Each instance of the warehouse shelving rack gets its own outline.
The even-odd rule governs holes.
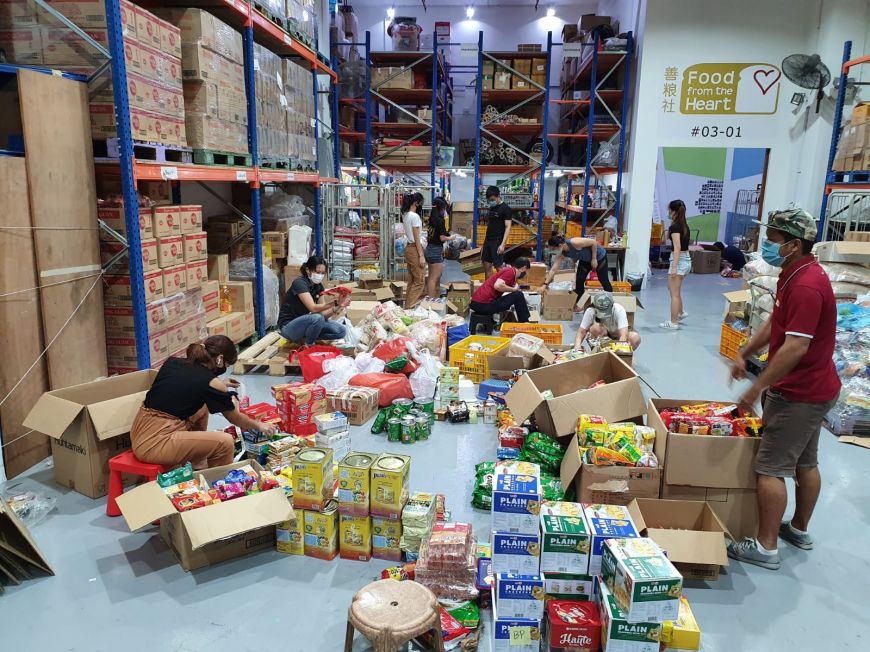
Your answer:
[[[335,99],[334,110],[336,117],[334,128],[338,129],[339,139],[360,143],[362,147],[362,159],[367,183],[372,183],[380,170],[389,175],[401,175],[413,177],[428,172],[429,186],[435,186],[438,176],[438,145],[450,143],[452,131],[453,88],[449,74],[449,65],[444,58],[444,49],[451,44],[437,43],[437,35],[433,33],[434,49],[422,51],[373,51],[371,45],[371,33],[367,31],[363,42],[349,44],[351,48],[363,47],[365,67],[365,89],[362,97]],[[430,161],[427,165],[382,162],[384,158],[413,141],[422,138],[430,139]],[[423,71],[430,80],[430,89],[385,88],[386,84],[406,71]],[[337,123],[338,109],[342,105],[352,107],[363,123],[362,128],[341,128]],[[374,156],[373,140],[378,136],[390,136],[401,139],[400,143]],[[376,85],[372,86],[372,70],[376,67],[401,67],[400,71],[381,81]],[[381,108],[400,112],[412,121],[406,122],[380,120]],[[427,122],[404,107],[428,107],[431,115]],[[339,60],[333,54],[333,68],[338,69]],[[339,158],[340,146],[337,142],[335,158]]]
[[[840,139],[848,78],[850,70],[860,65],[870,65],[870,54],[855,59],[851,59],[852,41],[845,41],[834,115],[831,142],[826,170],[825,187],[822,200],[817,238],[822,240],[843,239],[846,230],[870,231],[870,222],[867,217],[870,213],[870,170],[843,172],[834,171],[833,166]],[[841,229],[831,228],[835,224],[846,225]]]
[[[162,0],[160,5],[207,9],[242,33],[244,51],[243,64],[247,96],[248,138],[253,165],[244,167],[150,162],[136,159],[129,117],[129,100],[119,0],[105,0],[109,51],[95,47],[109,59],[88,78],[65,74],[69,78],[84,82],[94,79],[107,68],[111,70],[120,154],[117,163],[98,162],[98,168],[120,169],[121,184],[127,233],[127,238],[112,234],[126,247],[131,283],[138,367],[143,369],[151,366],[148,342],[148,325],[146,321],[137,191],[137,181],[155,180],[208,183],[216,182],[247,183],[251,190],[251,208],[249,216],[231,206],[233,211],[247,222],[253,231],[255,260],[256,330],[261,337],[266,329],[264,309],[262,234],[260,214],[260,190],[263,184],[291,182],[312,185],[314,190],[315,236],[318,253],[321,245],[319,184],[332,178],[315,173],[260,168],[257,134],[256,100],[254,78],[254,42],[259,43],[283,58],[292,58],[312,72],[312,91],[317,99],[319,76],[327,75],[332,84],[338,78],[326,59],[306,46],[254,8],[254,3],[243,0]],[[93,43],[85,32],[40,0],[33,0],[44,10],[51,14],[88,43]],[[315,101],[315,139],[319,141],[323,131],[332,133],[332,128],[319,118]],[[174,199],[179,200],[180,190],[176,182],[173,188]],[[332,175],[338,177],[338,162],[336,158]],[[315,169],[320,170],[319,153]],[[5,66],[4,71],[17,67]]]
[[[581,64],[569,83],[561,87],[560,98],[551,102],[569,107],[562,118],[569,121],[569,132],[552,136],[564,141],[575,139],[584,140],[586,146],[583,182],[582,206],[571,204],[574,180],[580,178],[575,174],[569,174],[566,202],[557,202],[556,207],[566,212],[566,227],[572,215],[579,216],[581,234],[585,235],[588,226],[595,226],[612,213],[620,220],[622,205],[622,184],[628,123],[628,102],[634,53],[633,33],[628,31],[625,51],[603,50],[600,39],[580,45]],[[593,145],[595,141],[606,140],[618,135],[618,154],[615,167],[593,165]],[[593,207],[589,195],[590,187],[603,187],[609,196],[608,207]],[[623,70],[622,89],[608,89],[603,86]],[[603,178],[616,174],[616,191],[610,192]],[[606,124],[596,124],[596,115],[603,111],[610,120]],[[582,88],[588,88],[588,97],[582,99],[573,97]],[[564,52],[568,44],[561,43]],[[619,116],[614,111],[618,105]],[[590,216],[594,221],[589,224]]]

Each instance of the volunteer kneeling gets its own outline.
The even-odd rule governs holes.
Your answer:
[[[505,267],[489,278],[475,291],[471,298],[470,307],[475,313],[486,315],[492,315],[503,312],[513,308],[520,323],[525,323],[529,321],[530,313],[525,296],[519,287],[518,280],[523,278],[530,267],[530,260],[520,256],[511,265]]]
[[[614,302],[612,295],[606,291],[593,296],[591,307],[585,310],[575,339],[574,348],[579,350],[587,336],[591,339],[597,340],[606,337],[616,341],[629,343],[634,351],[641,344],[641,337],[637,332],[630,330],[627,313],[623,306]]]
[[[160,369],[140,408],[131,428],[132,451],[140,461],[175,468],[189,461],[198,469],[230,464],[233,458],[234,440],[230,434],[220,431],[207,431],[209,414],[221,413],[231,423],[243,429],[272,434],[276,431],[275,426],[257,421],[241,413],[232,400],[235,393],[228,388],[238,386],[238,382],[231,379],[223,381],[218,378],[237,357],[235,345],[227,336],[217,335],[189,345],[184,358],[170,357]]]
[[[334,340],[344,338],[346,327],[329,319],[340,313],[342,308],[348,304],[349,300],[321,304],[317,302],[324,289],[322,283],[327,272],[325,259],[320,256],[311,256],[300,268],[301,276],[295,279],[287,290],[279,315],[277,324],[281,334],[286,340],[312,345],[318,340]]]

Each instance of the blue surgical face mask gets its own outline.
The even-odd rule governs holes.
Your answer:
[[[497,201],[495,200],[489,200],[488,204],[489,206],[489,207],[493,208],[497,206]]]
[[[781,254],[780,256],[781,245],[768,240],[764,240],[761,247],[761,251],[762,259],[769,264],[776,267],[781,267],[785,259]]]

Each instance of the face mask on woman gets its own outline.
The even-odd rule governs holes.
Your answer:
[[[312,273],[310,276],[310,280],[315,284],[319,284],[323,281],[325,276],[324,274],[316,273]]]

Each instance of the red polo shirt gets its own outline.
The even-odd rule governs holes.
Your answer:
[[[777,294],[771,321],[771,332],[769,348],[769,360],[773,359],[788,335],[811,338],[808,350],[792,371],[771,388],[791,401],[810,403],[825,403],[838,395],[841,386],[832,357],[835,343],[836,321],[836,302],[828,277],[812,256],[808,255],[797,261],[793,267],[780,275],[777,287]]]
[[[517,270],[512,266],[508,265],[486,280],[473,294],[471,300],[478,303],[484,304],[488,304],[493,302],[503,294],[495,289],[495,284],[498,279],[502,279],[506,285],[513,287],[516,283],[517,277]]]

